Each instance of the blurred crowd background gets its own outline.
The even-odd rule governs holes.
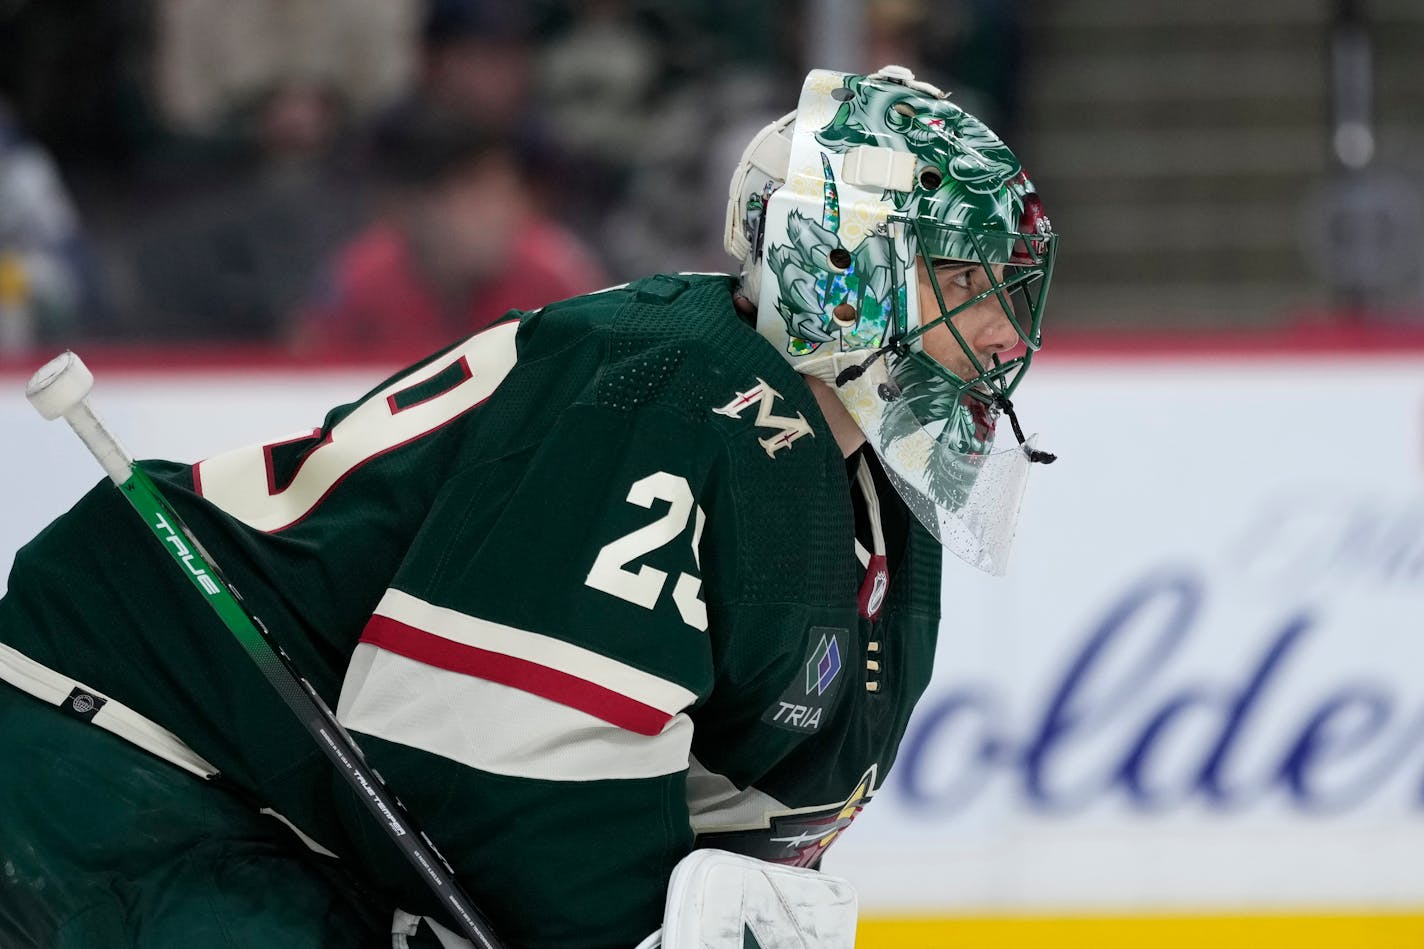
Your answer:
[[[751,133],[793,105],[809,67],[867,70],[895,62],[942,86],[1008,140],[1033,175],[1063,242],[1048,328],[1193,330],[1321,324],[1424,324],[1424,86],[1413,76],[1424,41],[1424,3],[1404,0],[587,0],[0,0],[0,359],[79,340],[148,344],[241,343],[330,358],[431,349],[504,313],[658,271],[730,269],[720,245],[727,177]]]

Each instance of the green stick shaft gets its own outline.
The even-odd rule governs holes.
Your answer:
[[[481,949],[501,949],[490,924],[458,884],[448,864],[425,835],[414,826],[403,806],[389,791],[323,701],[270,636],[259,619],[248,610],[150,477],[135,464],[128,479],[118,487],[157,539],[321,747],[410,862],[451,913],[468,939]]]

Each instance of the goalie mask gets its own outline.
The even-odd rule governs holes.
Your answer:
[[[1030,461],[1052,461],[1023,442],[1010,399],[1040,344],[1040,324],[1057,242],[1035,191],[1016,158],[990,129],[901,67],[889,66],[869,76],[817,70],[807,76],[797,110],[770,124],[753,139],[732,178],[725,235],[726,250],[741,261],[744,293],[757,304],[757,327],[799,371],[828,382],[863,432],[908,506],[949,551],[995,575],[1003,572]],[[953,317],[987,302],[1000,308],[1020,345],[1001,354],[976,351]],[[980,271],[967,298],[947,302],[933,273],[948,261]],[[925,352],[926,332],[950,333],[964,357],[948,367]],[[1007,414],[1021,444],[995,449],[997,422]]]

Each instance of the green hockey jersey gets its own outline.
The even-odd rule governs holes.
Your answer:
[[[186,465],[144,462],[250,607],[350,730],[511,946],[630,947],[658,925],[670,867],[694,846],[713,846],[813,867],[882,783],[932,664],[939,609],[940,548],[907,511],[867,452],[845,461],[804,380],[734,312],[728,276],[659,276],[513,317],[398,374],[308,432]],[[432,898],[257,671],[112,488],[102,484],[19,553],[0,612],[0,641],[162,724],[257,799],[280,812],[410,911],[439,913]]]

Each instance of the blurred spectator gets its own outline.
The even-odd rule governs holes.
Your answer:
[[[113,166],[127,167],[155,135],[155,124],[142,92],[151,48],[151,0],[3,0],[0,4],[0,90],[31,137],[42,144],[65,172],[67,183],[79,192],[82,207],[85,178],[90,174],[107,179]]]
[[[159,98],[169,125],[178,132],[197,137],[221,135],[228,125],[278,88],[334,88],[355,117],[370,114],[400,93],[409,83],[413,67],[414,39],[420,10],[417,0],[185,0],[159,0],[155,70]]]
[[[521,5],[492,0],[432,0],[428,7],[422,35],[423,45],[419,87],[422,95],[440,107],[468,116],[504,134],[517,127],[524,114],[530,88],[532,61],[530,23]]]
[[[548,13],[544,3],[512,3],[505,0],[424,0],[414,83],[374,124],[378,138],[387,126],[400,126],[418,113],[434,109],[487,130],[506,141],[519,153],[527,180],[541,180],[542,186],[528,195],[542,204],[544,212],[567,224],[576,217],[559,183],[581,174],[584,169],[571,162],[549,135],[549,122],[541,105],[534,100],[536,57]]]
[[[136,337],[275,340],[283,335],[313,279],[333,249],[353,233],[360,224],[359,198],[343,146],[348,110],[346,98],[329,85],[284,80],[261,95],[240,130],[244,149],[223,175],[172,206],[148,214],[121,250],[130,282],[126,333]]]
[[[1023,4],[1015,0],[958,0],[936,3],[925,0],[867,0],[865,15],[866,37],[862,66],[871,70],[887,63],[902,64],[916,73],[947,77],[942,84],[956,102],[1011,141],[1016,139],[1020,77],[1023,61]]]
[[[242,0],[146,0],[148,85],[162,131],[135,160],[133,170],[90,198],[108,237],[102,244],[122,315],[120,331],[129,338],[272,340],[284,331],[320,263],[360,220],[349,170],[340,166],[351,125],[392,99],[410,81],[420,0]]]
[[[523,147],[536,145],[529,137],[536,121],[529,106],[533,76],[535,24],[525,4],[498,0],[426,0],[421,28],[418,61],[413,84],[406,99],[397,106],[387,121],[400,122],[404,114],[431,106],[471,121]]]
[[[631,145],[639,142],[648,130],[649,108],[661,91],[661,52],[655,39],[642,28],[624,0],[595,0],[583,6],[580,19],[565,33],[545,44],[539,52],[539,102],[560,146],[600,162],[614,164],[627,161]]]
[[[727,267],[722,232],[726,210],[728,169],[734,168],[752,135],[785,110],[768,95],[777,88],[768,81],[771,74],[748,66],[693,84],[686,84],[663,96],[648,123],[648,132],[626,156],[629,179],[621,199],[606,211],[607,256],[622,274],[668,268],[672,261],[685,268],[718,271]]]
[[[553,180],[578,184],[559,193],[556,213],[583,231],[603,230],[609,213],[626,193],[630,177],[648,151],[661,152],[660,141],[666,128],[658,125],[660,100],[667,92],[662,47],[625,0],[596,0],[580,6],[575,17],[539,48],[535,73],[535,98],[539,115],[546,124],[548,148],[562,166],[562,172],[552,175]],[[609,256],[621,263],[618,247]]]
[[[726,266],[720,227],[726,204],[726,178],[751,134],[785,108],[774,96],[802,74],[779,54],[785,51],[779,26],[800,4],[760,4],[746,0],[598,0],[592,3],[566,4],[568,15],[539,49],[535,97],[539,114],[548,121],[548,139],[568,170],[557,179],[568,184],[559,198],[558,213],[582,231],[599,234],[603,260],[622,276],[680,265],[716,270]]]
[[[0,354],[23,353],[36,344],[70,337],[83,330],[92,330],[100,311],[95,268],[76,213],[50,156],[22,132],[7,103],[0,99]]]
[[[406,111],[382,129],[375,144],[375,170],[384,194],[385,213],[340,251],[328,280],[303,316],[293,341],[298,350],[333,356],[418,354],[478,330],[512,309],[527,308],[601,287],[608,281],[593,256],[574,236],[542,215],[530,198],[518,152],[497,133],[434,106]]]

